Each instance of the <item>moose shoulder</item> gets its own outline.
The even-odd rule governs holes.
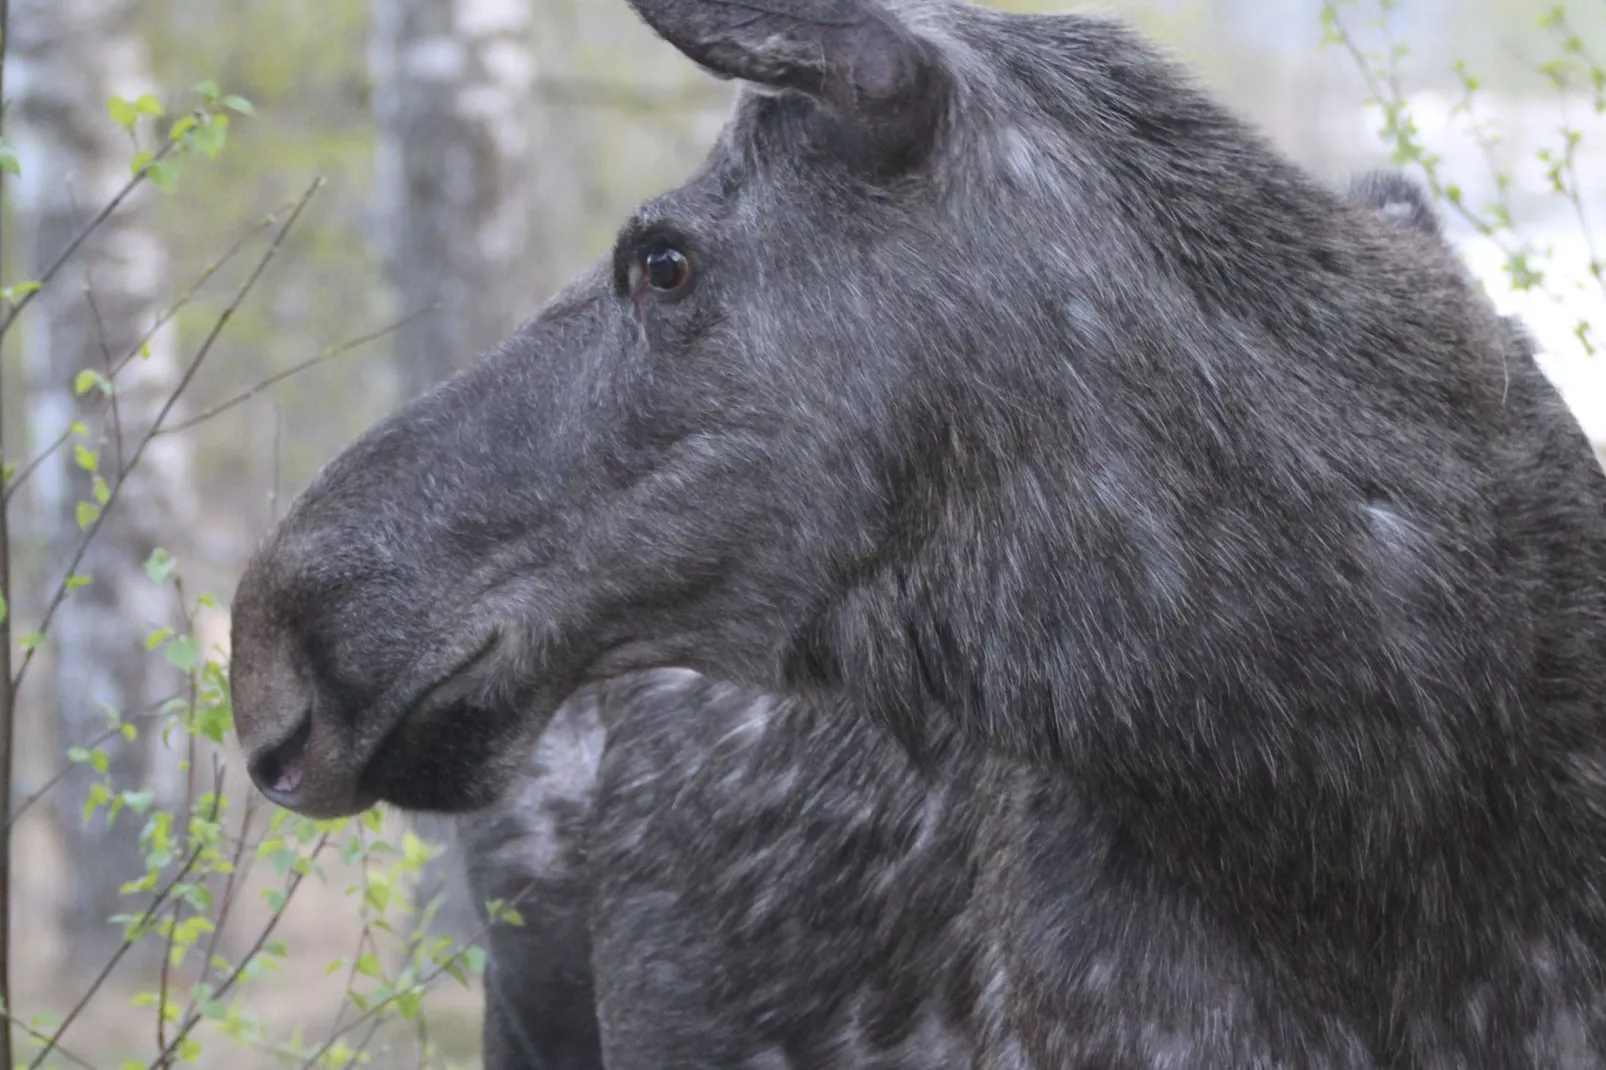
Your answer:
[[[985,749],[977,911],[985,942],[981,1063],[996,1067],[1584,1065],[1606,1058],[1606,822],[1606,483],[1577,424],[1439,237],[1349,201],[1293,167],[1118,24],[1080,16],[1012,17],[949,1],[799,0],[784,9],[701,0],[634,0],[656,31],[707,69],[753,83],[701,172],[629,220],[612,253],[477,366],[375,427],[326,468],[250,565],[235,602],[235,714],[254,775],[272,799],[309,814],[347,813],[378,797],[411,807],[469,808],[496,796],[554,710],[582,683],[668,665],[856,710],[936,768],[955,746]]]

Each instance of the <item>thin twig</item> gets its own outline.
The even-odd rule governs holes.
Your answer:
[[[110,419],[110,433],[102,436],[103,440],[109,437],[112,444],[115,464],[119,471],[124,464],[123,433],[119,396],[112,379],[116,364],[106,340],[104,323],[92,286],[85,291],[85,297],[95,323],[98,345],[103,355],[108,384],[114,384],[107,394],[107,403]]]
[[[36,791],[23,800],[11,813],[0,830],[8,830],[34,805],[49,794],[51,790],[78,767],[78,763],[69,763],[61,767]],[[86,750],[93,750],[121,733],[123,724],[135,724],[161,716],[161,709],[181,696],[178,692],[158,703],[153,704],[139,713],[127,717],[119,724],[110,727],[84,745]]]
[[[10,538],[7,501],[0,498],[0,602],[4,611],[0,615],[0,1009],[8,1013],[6,1028],[0,1028],[0,1067],[11,1068],[14,1064],[9,1012],[12,1006],[9,980],[11,916],[11,877],[10,868],[12,779],[15,756],[15,689],[11,684],[12,632],[10,566]],[[0,0],[0,133],[3,133],[5,69],[9,50],[10,0]],[[4,376],[0,374],[0,413],[4,410],[3,390]],[[3,246],[0,242],[0,266],[4,263]],[[3,421],[0,421],[0,441],[4,441]]]
[[[172,434],[184,431],[206,422],[226,411],[255,398],[279,383],[300,373],[387,336],[433,310],[427,308],[413,313],[389,325],[330,348],[320,354],[264,379],[242,392],[217,405],[208,407],[195,417],[163,428],[158,434]]]
[[[0,1020],[7,1023],[40,1043],[45,1043],[50,1040],[49,1036],[29,1023],[0,1010]],[[56,1045],[55,1053],[70,1062],[87,1070],[103,1070],[63,1046]]]
[[[221,999],[238,981],[247,967],[261,951],[271,937],[295,893],[305,879],[306,873],[298,871],[293,874],[280,905],[270,918],[245,956],[234,968],[213,994],[212,999]],[[171,1058],[198,1023],[202,1020],[199,1014],[193,1012],[183,1018],[181,1026],[169,1043],[148,1066],[146,1070],[160,1070]],[[328,834],[324,833],[316,843],[310,857],[314,860],[328,844]]]
[[[383,1010],[410,991],[427,988],[458,965],[468,952],[499,920],[491,917],[474,932],[462,948],[432,970],[424,972],[414,984],[405,989],[393,992],[386,998],[376,1002],[343,1027],[333,1030],[320,1047],[302,1063],[300,1070],[314,1070],[319,1060],[341,1037],[380,1014]],[[537,881],[531,880],[514,896],[507,901],[506,906],[515,907],[533,892]]]
[[[93,1000],[116,967],[136,943],[142,931],[155,917],[168,900],[174,888],[188,876],[204,852],[204,845],[196,844],[189,853],[179,871],[160,889],[103,968],[54,1032],[43,1048],[29,1064],[28,1070],[37,1070],[76,1020]],[[221,799],[221,791],[214,795],[211,814],[207,820],[215,822]]]
[[[137,357],[160,330],[195,299],[208,282],[255,237],[278,221],[279,215],[275,213],[259,221],[230,247],[223,255],[204,269],[192,286],[157,317],[151,326],[125,353],[109,375],[114,384],[117,376]],[[4,496],[7,501],[21,487],[38,467],[69,441],[73,433],[73,428],[70,424],[50,443],[20,469],[5,487]]]
[[[159,411],[151,427],[143,436],[125,465],[119,472],[99,513],[80,538],[64,578],[56,589],[37,629],[37,634],[45,635],[70,588],[69,583],[115,503],[130,474],[135,470],[149,445],[160,433],[169,414],[212,350],[222,332],[278,252],[312,197],[325,183],[321,177],[310,185],[276,234],[274,239],[232,301],[220,313],[208,334]],[[38,648],[36,643],[28,649],[12,680],[12,693],[19,688]]]
[[[241,835],[235,842],[234,851],[219,903],[219,911],[201,962],[202,979],[209,971],[234,904],[236,883],[244,883],[248,876],[251,863],[244,858],[249,844],[248,833],[255,814],[260,796],[255,792],[248,792],[241,827]],[[190,1015],[196,1008],[196,997],[193,991],[182,1018]]]
[[[1336,34],[1335,39],[1349,54],[1374,101],[1389,114],[1392,108],[1391,122],[1397,127],[1401,117],[1409,117],[1408,104],[1399,86],[1397,68],[1392,63],[1386,82],[1379,80],[1370,60],[1361,49],[1334,6],[1332,10],[1332,19]],[[1492,241],[1508,256],[1513,252],[1499,241],[1496,230],[1485,220],[1469,208],[1458,198],[1450,198],[1433,168],[1423,167],[1424,176],[1434,197],[1449,204],[1452,211],[1481,235]]]
[[[150,168],[175,150],[180,142],[170,139],[147,161],[142,165],[95,216],[77,234],[37,280],[37,287],[22,295],[0,321],[0,339],[5,336],[23,311],[44,287],[48,286],[82,246],[148,177]]]

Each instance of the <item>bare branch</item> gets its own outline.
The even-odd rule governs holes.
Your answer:
[[[39,285],[21,296],[0,322],[0,338],[4,338],[19,316],[39,292],[53,280],[82,246],[146,180],[152,166],[163,160],[177,148],[180,142],[170,139],[146,163],[141,166],[96,215],[83,227],[62,252],[46,269],[36,281]]]
[[[213,999],[221,999],[238,981],[247,967],[264,948],[278,925],[295,893],[305,878],[305,874],[299,871],[293,874],[284,894],[283,900],[264,926],[250,949],[219,986],[213,995]],[[146,1070],[159,1070],[167,1064],[189,1034],[202,1019],[198,1013],[192,1012],[184,1017],[179,1029],[171,1040],[148,1066]],[[328,844],[327,832],[317,842],[310,857],[315,858]]]
[[[480,926],[462,948],[433,969],[422,974],[414,985],[394,992],[386,998],[376,1002],[346,1025],[332,1031],[321,1046],[302,1063],[301,1070],[313,1070],[321,1058],[343,1036],[374,1018],[409,991],[426,988],[453,969],[457,968],[468,951],[497,923],[497,919],[493,917]],[[517,907],[534,889],[536,882],[532,880],[507,902],[506,907]]]
[[[159,434],[172,434],[187,430],[206,422],[223,413],[260,395],[277,384],[303,372],[389,335],[435,309],[427,308],[413,313],[389,325],[328,349],[322,353],[262,380],[246,390],[214,406],[209,406],[194,418],[160,429]]]
[[[68,763],[57,770],[40,788],[25,799],[14,809],[0,828],[0,832],[7,831],[34,805],[47,795],[59,783],[77,767],[75,763]],[[93,750],[121,733],[123,724],[136,724],[160,716],[161,708],[180,697],[179,692],[155,704],[145,710],[129,717],[120,724],[110,727],[84,745],[86,749]]]
[[[137,942],[139,933],[152,921],[167,902],[173,891],[190,873],[204,852],[204,845],[196,844],[191,849],[181,867],[158,892],[133,926],[128,929],[124,940],[47,1041],[42,1049],[28,1065],[28,1070],[38,1070],[71,1026],[93,1000],[116,967]],[[208,821],[216,822],[222,798],[220,787],[214,794]]]
[[[139,355],[154,336],[184,308],[194,301],[206,284],[254,238],[278,222],[282,211],[289,211],[293,204],[260,220],[245,233],[220,257],[204,269],[191,287],[158,316],[149,329],[126,351],[108,377],[115,383],[117,376]],[[38,454],[27,462],[4,489],[4,499],[8,500],[32,475],[37,468],[70,440],[74,429],[69,426]]]
[[[211,352],[222,332],[266,270],[312,198],[326,183],[320,176],[309,186],[278,230],[274,239],[233,299],[221,312],[176,385],[162,405],[150,429],[144,434],[123,468],[119,471],[99,514],[90,524],[79,541],[63,579],[56,589],[37,629],[38,634],[45,634],[70,590],[69,582],[110,513],[130,475],[137,467],[150,443],[159,435],[169,414]],[[12,680],[11,690],[14,694],[20,686],[37,650],[37,644],[27,651]]]

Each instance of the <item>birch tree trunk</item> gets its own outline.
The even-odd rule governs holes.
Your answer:
[[[18,222],[31,273],[37,278],[127,179],[133,150],[126,133],[108,118],[107,99],[151,91],[145,47],[136,29],[137,0],[11,0],[13,97],[7,132],[15,135],[23,171],[17,186]],[[131,716],[180,691],[183,677],[144,647],[149,632],[174,620],[175,599],[142,568],[154,549],[193,529],[197,513],[190,458],[181,437],[155,440],[116,500],[77,571],[92,582],[70,594],[51,626],[42,659],[30,671],[27,700],[48,703],[62,753],[107,728],[106,707]],[[84,368],[108,372],[147,332],[168,290],[166,253],[161,239],[141,220],[137,203],[113,217],[38,297],[23,323],[23,354],[29,390],[29,438],[36,455],[76,419],[84,422],[106,478],[111,480],[178,381],[181,365],[172,336],[162,332],[119,376],[112,409],[74,397],[74,378]],[[87,767],[54,793],[57,831],[75,876],[59,908],[71,966],[98,966],[122,937],[107,919],[137,908],[118,888],[145,871],[137,839],[141,819],[127,812],[109,830],[103,813],[84,825],[80,809],[92,776]],[[38,612],[61,582],[81,537],[78,503],[94,501],[90,474],[77,465],[70,445],[37,470],[29,488],[31,538],[42,547],[22,581]],[[154,788],[158,805],[184,804],[177,759],[151,730],[133,744],[109,747],[115,789]]]
[[[472,360],[512,331],[560,280],[570,260],[559,248],[558,223],[580,214],[563,187],[573,165],[559,153],[555,126],[537,99],[538,6],[546,20],[552,12],[528,0],[373,0],[373,32],[370,61],[380,139],[376,171],[378,248],[403,311],[435,310],[411,323],[397,336],[398,388],[402,400],[409,399]],[[443,930],[461,938],[473,933],[475,922],[464,879],[464,867],[451,820],[420,815],[414,822],[420,834],[449,848],[426,872],[417,898],[421,905],[443,891],[449,899],[437,920]]]

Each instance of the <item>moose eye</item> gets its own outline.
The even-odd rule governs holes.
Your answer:
[[[643,284],[661,292],[670,292],[680,289],[690,280],[692,272],[690,260],[676,248],[660,246],[649,251],[641,260],[637,289]]]

